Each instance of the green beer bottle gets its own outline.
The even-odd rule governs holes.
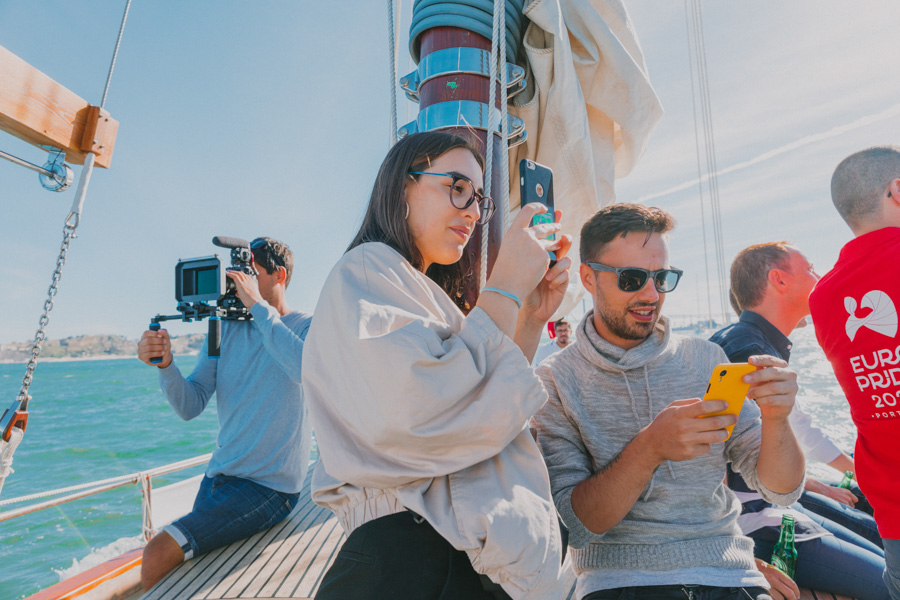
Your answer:
[[[844,475],[840,483],[839,483],[838,487],[846,489],[850,489],[854,475],[853,471],[845,471]]]
[[[796,563],[798,554],[794,542],[794,519],[792,515],[785,514],[782,519],[782,523],[780,531],[779,539],[774,548],[771,563],[775,567],[793,579],[795,575]]]

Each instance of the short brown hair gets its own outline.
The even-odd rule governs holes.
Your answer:
[[[567,318],[565,317],[559,319],[554,322],[554,327],[557,327],[561,325],[571,326],[571,325]]]
[[[745,309],[752,309],[761,303],[765,294],[769,272],[773,269],[790,270],[791,248],[789,242],[779,241],[753,245],[739,252],[731,266],[731,283],[730,288],[731,304],[738,314]]]
[[[259,237],[250,242],[255,264],[264,268],[268,274],[272,274],[278,267],[284,267],[286,271],[285,288],[289,283],[291,278],[293,267],[293,253],[285,243],[269,237]]]
[[[676,223],[671,214],[659,208],[629,203],[611,204],[600,210],[583,225],[580,236],[580,256],[582,263],[599,257],[606,245],[617,237],[624,237],[631,232],[646,232],[648,241],[653,233],[663,234],[673,229]]]

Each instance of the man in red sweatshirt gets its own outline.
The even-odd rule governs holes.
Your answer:
[[[884,578],[893,600],[900,600],[900,404],[900,336],[898,332],[898,307],[900,303],[900,145],[870,148],[850,155],[837,166],[831,181],[832,198],[836,208],[856,237],[842,248],[835,268],[820,280],[810,297],[810,309],[818,339],[850,404],[851,414],[858,430],[855,458],[858,482],[874,509],[874,515],[884,541],[886,568]]]

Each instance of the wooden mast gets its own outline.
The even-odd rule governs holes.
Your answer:
[[[419,89],[420,111],[440,102],[468,100],[489,104],[490,86],[489,77],[470,73],[458,73],[438,76],[423,83]],[[461,28],[441,26],[429,29],[421,34],[420,51],[420,63],[429,54],[449,48],[475,48],[490,51],[492,41],[480,35]],[[489,224],[488,275],[496,258],[502,236],[503,216],[498,209],[491,219]],[[482,227],[477,227],[466,249],[476,273],[480,272],[481,264]],[[491,189],[499,191],[501,184],[500,178],[501,140],[499,136],[490,135],[494,144]],[[481,153],[485,154],[488,132],[482,129],[471,129],[460,127],[446,130],[457,134],[477,137]],[[477,300],[479,291],[479,277],[472,277],[465,293],[465,300],[472,307]],[[499,109],[500,94],[496,93],[496,105]],[[500,195],[495,191],[493,195]]]

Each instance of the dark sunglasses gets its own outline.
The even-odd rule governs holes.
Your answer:
[[[668,293],[675,289],[684,271],[677,269],[663,269],[652,271],[640,268],[632,267],[617,268],[594,262],[585,262],[590,267],[596,271],[611,272],[616,274],[619,289],[625,292],[636,292],[642,289],[650,278],[653,279],[656,290],[660,293]]]
[[[495,210],[495,206],[491,198],[480,194],[475,190],[474,185],[471,180],[464,176],[453,173],[410,172],[409,175],[428,175],[452,178],[451,184],[449,188],[449,192],[451,204],[456,208],[460,210],[465,210],[476,201],[480,212],[477,223],[482,224],[489,221]]]

